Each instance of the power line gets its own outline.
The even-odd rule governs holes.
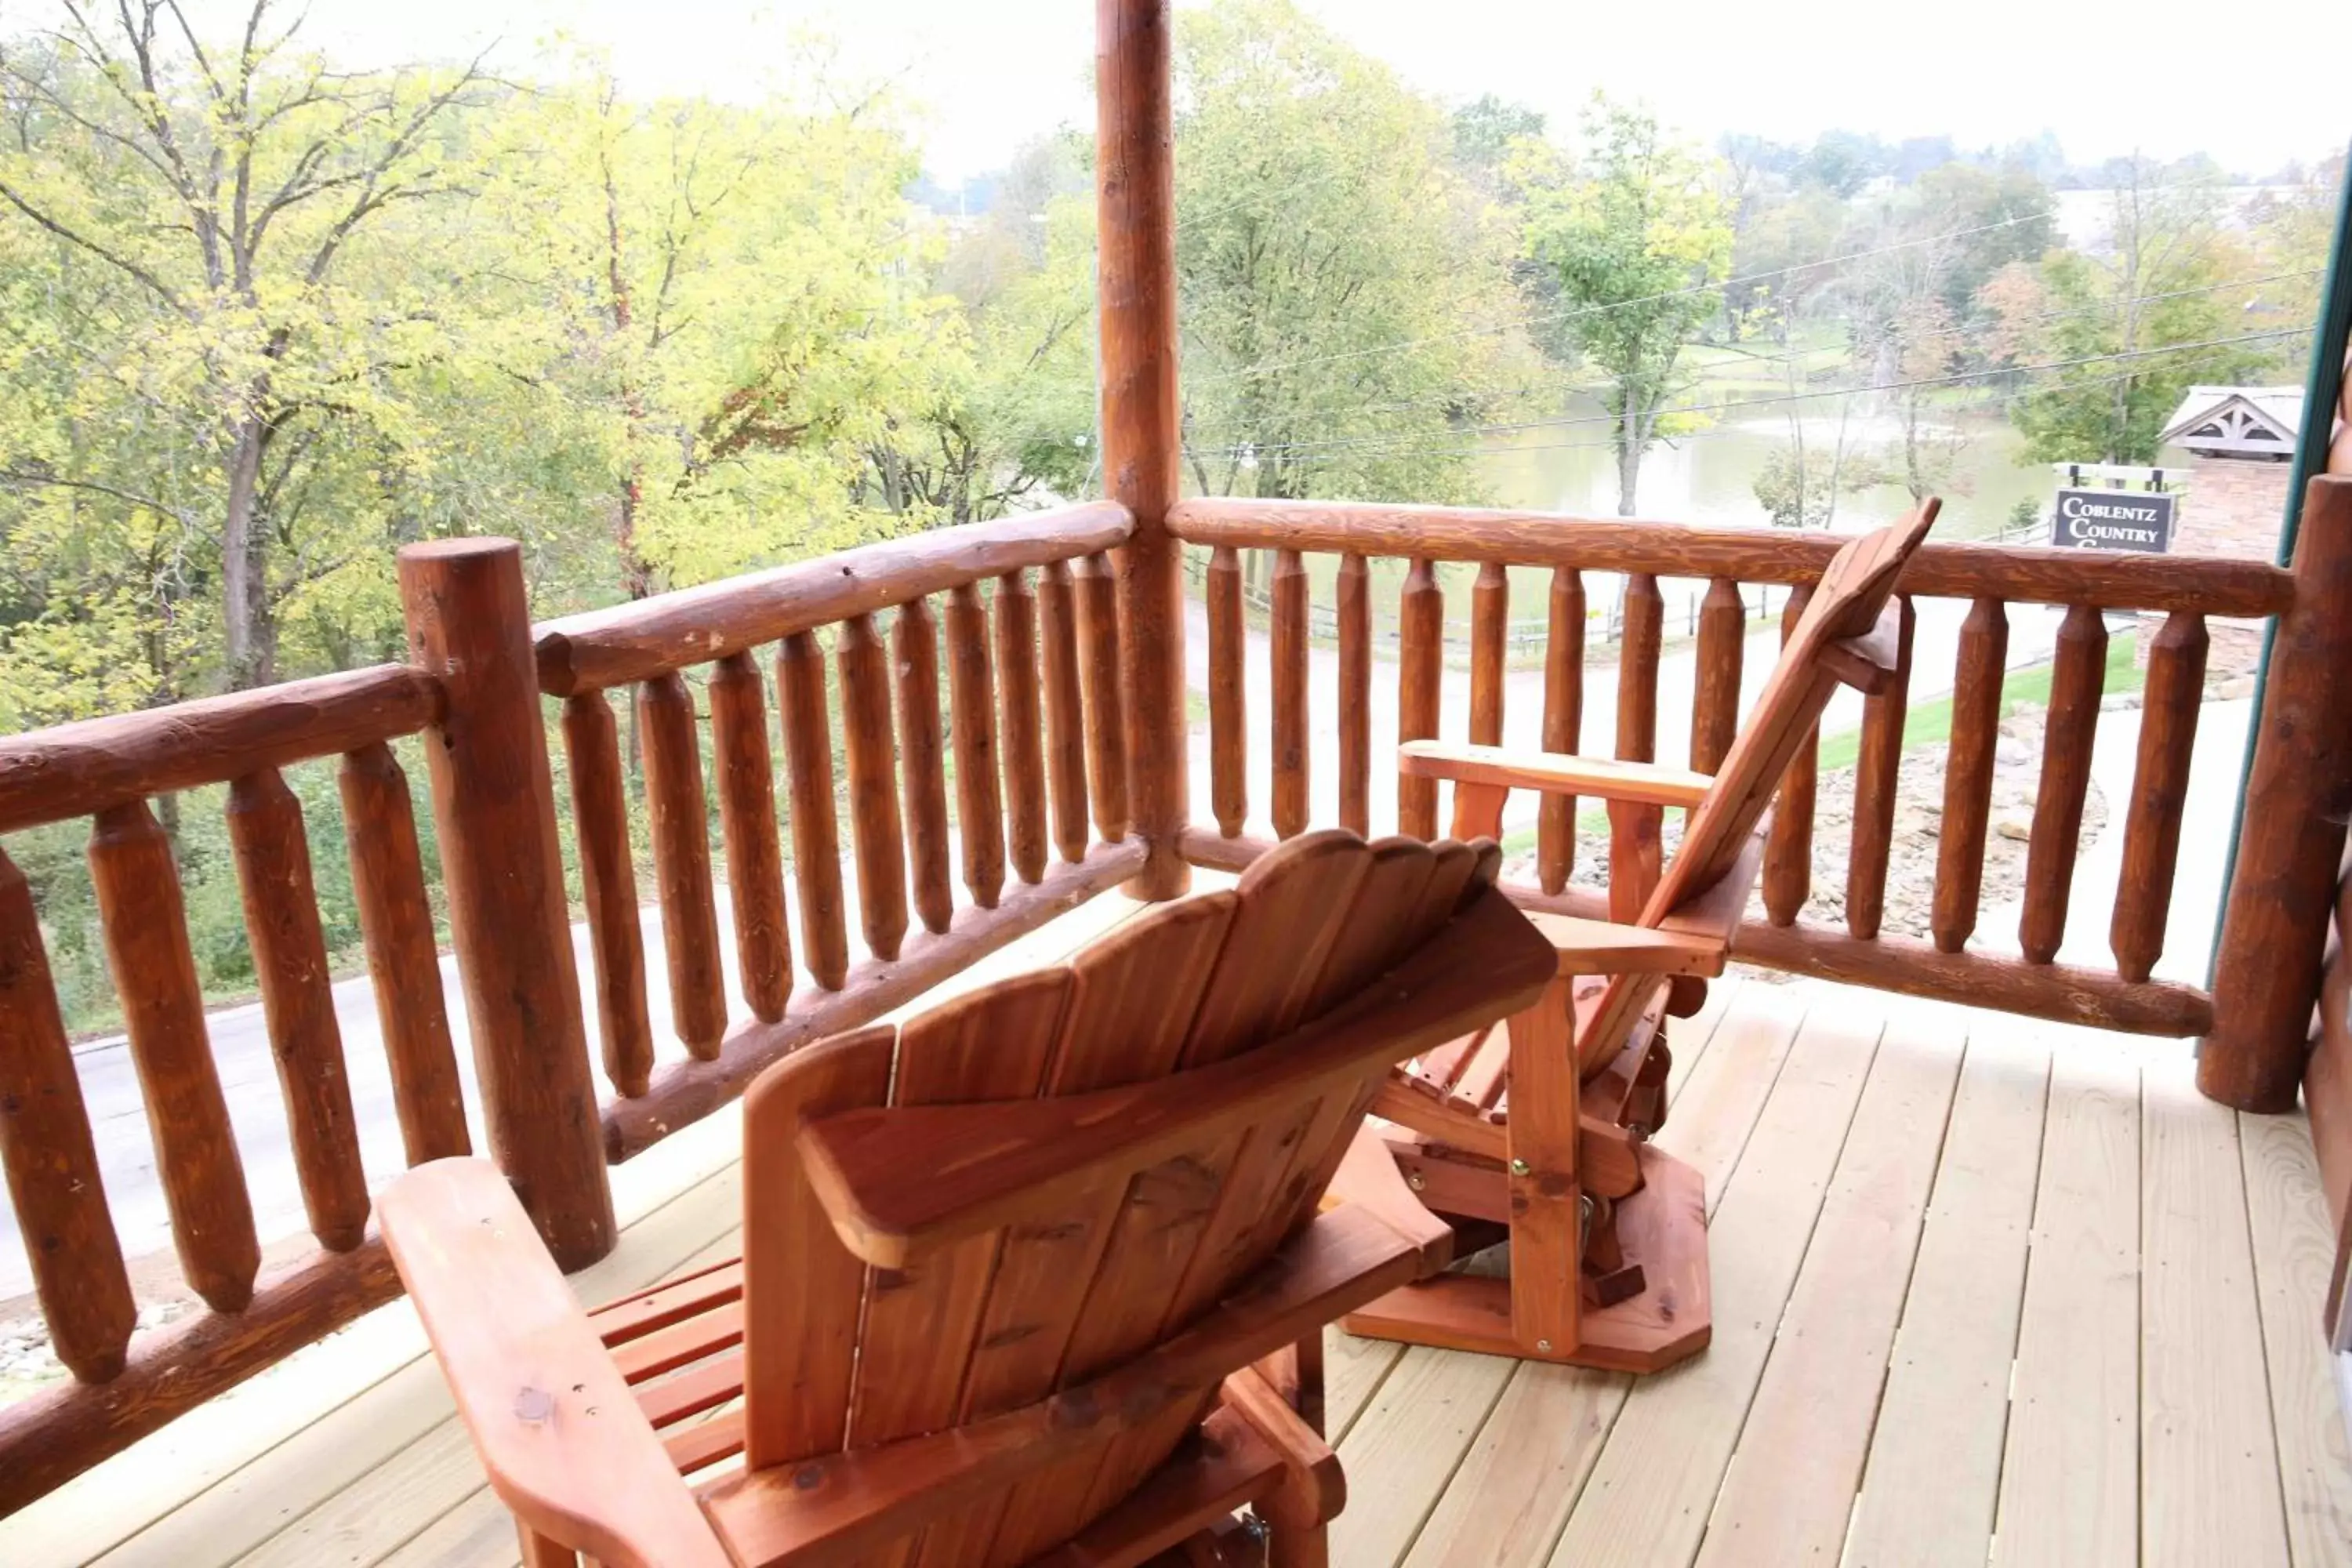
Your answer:
[[[1287,370],[1383,355],[1463,339],[1496,335],[1522,326],[1575,319],[1703,294],[1822,268],[1832,267],[2056,216],[2056,208],[1832,257],[1627,300],[1519,317],[1497,326],[1462,329],[1455,331],[1325,354],[1265,363],[1193,378],[1194,384],[1207,384]]]

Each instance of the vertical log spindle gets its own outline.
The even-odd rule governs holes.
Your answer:
[[[124,1011],[124,1026],[145,1101],[150,1131],[184,1275],[191,1287],[217,1312],[241,1311],[250,1301],[260,1255],[241,1161],[207,1037],[201,991],[187,935],[181,885],[170,841],[143,800],[111,807],[96,816],[88,856],[110,968]]]
[[[1585,591],[1580,571],[1558,566],[1552,574],[1549,590],[1542,742],[1545,751],[1571,755],[1580,749],[1587,609]],[[1548,893],[1560,893],[1572,875],[1575,848],[1576,798],[1547,794],[1540,798],[1538,810],[1538,871],[1539,886]]]
[[[833,760],[824,654],[812,632],[802,631],[784,637],[777,653],[777,682],[787,765],[794,879],[800,909],[804,965],[822,990],[838,991],[845,983],[849,964],[833,776]]]
[[[339,777],[355,900],[408,1164],[471,1152],[463,1098],[441,980],[431,908],[426,893],[411,795],[404,773],[387,744],[378,741],[343,756]]]
[[[1939,951],[1955,954],[1964,951],[1978,917],[1999,731],[2009,631],[2005,605],[1995,598],[1976,599],[1959,632],[1931,924],[1933,939]]]
[[[1909,595],[1899,595],[1899,634],[1896,668],[1885,690],[1867,696],[1856,763],[1846,897],[1846,916],[1850,933],[1861,940],[1875,940],[1883,921],[1886,880],[1890,860],[1916,623],[1915,608]]]
[[[408,545],[399,552],[399,576],[411,662],[441,682],[443,715],[424,739],[441,857],[489,1150],[560,1268],[575,1270],[608,1254],[617,1236],[575,964],[520,549],[512,540],[467,537]]]
[[[888,653],[869,616],[856,616],[841,624],[836,635],[852,837],[863,936],[871,953],[886,962],[898,957],[908,926],[908,900],[903,828],[898,804]]]
[[[2214,1024],[2198,1057],[2197,1085],[2206,1096],[2240,1110],[2268,1113],[2293,1110],[2306,1064],[2312,1007],[2324,974],[2327,937],[2337,905],[2347,808],[2352,805],[2352,727],[2344,722],[2345,671],[2352,667],[2352,477],[2318,476],[2309,482],[2293,552],[2294,597],[2275,624],[2253,727],[2252,761],[2244,782],[2240,835],[2212,973]]]
[[[2068,610],[2057,634],[2041,772],[2031,833],[2019,940],[2028,962],[2042,964],[2053,963],[2063,939],[2103,686],[2108,637],[2100,609],[2078,604]]]
[[[84,1098],[63,1024],[28,883],[20,869],[0,851],[0,1159],[55,1355],[82,1383],[103,1383],[121,1373],[137,1310],[106,1198]]]
[[[1819,730],[1817,724],[1800,744],[1780,785],[1769,834],[1761,878],[1762,894],[1769,920],[1783,929],[1793,924],[1810,897],[1813,826],[1819,764]],[[1809,584],[1793,587],[1784,605],[1781,622],[1781,644],[1785,647],[1801,621],[1812,591]]]
[[[995,604],[996,656],[1000,701],[1000,729],[1009,824],[1008,837],[1013,868],[1022,881],[1034,884],[1043,879],[1047,857],[1047,799],[1043,751],[1035,600],[1023,573],[1015,571],[999,578]]]
[[[632,862],[625,794],[615,721],[604,691],[577,692],[565,701],[562,720],[583,893],[588,916],[604,1068],[615,1091],[625,1099],[646,1094],[654,1058],[637,885]]]
[[[283,1097],[297,1176],[311,1232],[327,1251],[349,1251],[362,1240],[371,1206],[337,1019],[300,804],[275,768],[241,775],[230,784],[226,816],[264,1016]]]
[[[1308,821],[1310,776],[1308,707],[1308,578],[1298,551],[1283,550],[1276,552],[1273,579],[1270,647],[1272,687],[1272,821],[1278,837],[1288,838],[1305,830]]]
[[[1088,837],[1084,722],[1078,672],[1078,656],[1073,589],[1066,563],[1053,561],[1041,569],[1036,597],[1040,621],[1043,687],[1052,839],[1056,851],[1066,862],[1083,859]]]
[[[716,663],[709,681],[713,756],[737,953],[743,997],[756,1017],[772,1024],[783,1018],[792,989],[793,950],[784,909],[782,865],[765,685],[751,653],[740,651]]]
[[[1711,578],[1698,611],[1696,687],[1690,743],[1690,765],[1693,771],[1711,774],[1718,771],[1735,736],[1738,724],[1745,636],[1745,605],[1738,583],[1728,577]]]
[[[1622,761],[1655,761],[1658,676],[1664,624],[1664,601],[1654,574],[1634,573],[1625,579],[1617,721],[1617,757]],[[1635,921],[1662,873],[1662,807],[1636,803],[1611,804],[1610,918],[1627,924]]]
[[[952,921],[954,905],[950,873],[937,627],[928,599],[918,598],[899,606],[893,635],[893,658],[897,673],[902,784],[916,910],[927,931],[944,932]]]
[[[1474,579],[1472,594],[1469,740],[1474,744],[1500,745],[1503,732],[1506,647],[1508,625],[1508,580],[1507,569],[1498,563],[1482,563]],[[1450,836],[1463,841],[1500,830],[1500,816],[1508,792],[1455,784]]]
[[[1223,837],[1236,837],[1243,832],[1247,813],[1244,636],[1238,553],[1230,546],[1219,545],[1213,550],[1206,578],[1208,636],[1212,808]]]
[[[1399,741],[1436,737],[1440,721],[1444,627],[1444,600],[1429,558],[1412,560],[1400,596]],[[1436,780],[1401,774],[1398,786],[1399,833],[1430,841],[1436,837]]]
[[[2123,841],[2123,856],[2110,931],[2111,948],[2125,980],[2147,981],[2162,954],[2200,705],[2210,638],[2202,616],[2183,610],[2169,615],[2150,644],[2135,774]]]
[[[1077,561],[1072,568],[1077,611],[1082,699],[1085,710],[1088,774],[1097,831],[1105,842],[1122,842],[1129,826],[1129,803],[1116,578],[1108,556],[1098,552]]]
[[[1339,644],[1337,710],[1339,825],[1363,837],[1370,837],[1370,687],[1371,672],[1369,571],[1364,556],[1351,552],[1343,555],[1339,566],[1336,592],[1336,616]]]
[[[726,1031],[727,1011],[708,834],[707,805],[693,699],[681,675],[674,671],[646,679],[638,686],[637,707],[647,810],[670,984],[673,1025],[690,1055],[700,1061],[716,1058]]]
[[[987,615],[977,584],[966,583],[950,590],[947,615],[952,743],[956,774],[958,828],[964,880],[977,908],[994,909],[1001,894],[1005,870],[1003,798],[996,731],[996,705]]]

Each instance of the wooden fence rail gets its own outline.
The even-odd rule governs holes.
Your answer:
[[[1811,889],[1817,750],[1808,746],[1783,787],[1761,889],[1762,914],[1742,932],[1741,956],[1784,969],[2093,1026],[2165,1035],[2202,1035],[2213,1023],[2213,1002],[2197,988],[2150,978],[2163,942],[2203,671],[2206,616],[2272,613],[2292,603],[2297,579],[2263,563],[2142,557],[1929,542],[1900,581],[1901,652],[1894,683],[1864,704],[1840,926],[1801,919]],[[1624,627],[1616,671],[1614,755],[1645,762],[1657,756],[1664,576],[1697,580],[1693,691],[1686,722],[1692,767],[1711,772],[1736,731],[1754,583],[1790,586],[1783,635],[1837,542],[1817,535],[1587,521],[1453,509],[1193,500],[1171,514],[1177,538],[1210,547],[1208,682],[1215,831],[1189,833],[1186,852],[1199,864],[1237,868],[1265,846],[1245,837],[1250,734],[1239,627],[1242,550],[1272,552],[1272,826],[1278,839],[1309,826],[1300,736],[1310,729],[1301,663],[1307,616],[1302,550],[1340,552],[1341,734],[1370,700],[1369,661],[1348,653],[1349,623],[1364,621],[1365,556],[1394,552],[1410,563],[1394,610],[1402,631],[1395,677],[1401,740],[1437,734],[1446,649],[1435,562],[1474,562],[1466,734],[1475,743],[1501,740],[1510,567],[1551,566],[1550,619],[1559,641],[1544,660],[1542,745],[1566,752],[1592,742],[1582,732],[1584,571],[1623,573]],[[2128,802],[2116,802],[2127,851],[2111,934],[2114,968],[2060,963],[2106,665],[2105,611],[2147,608],[2170,612],[2153,647],[2137,782]],[[2011,603],[2063,605],[2015,955],[1969,946],[1977,925]],[[1929,941],[1883,933],[1917,600],[1965,599]],[[1659,876],[1664,810],[1639,804],[1611,806],[1606,896],[1568,886],[1575,849],[1574,802],[1545,802],[1537,821],[1535,878],[1513,889],[1529,906],[1588,914],[1636,908]],[[1397,782],[1399,831],[1432,838],[1439,827],[1435,781],[1402,775]],[[1359,744],[1339,754],[1341,819],[1361,826],[1375,760]]]

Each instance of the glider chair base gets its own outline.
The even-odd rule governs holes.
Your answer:
[[[1344,1331],[1363,1337],[1636,1373],[1660,1371],[1705,1349],[1712,1334],[1704,1179],[1695,1168],[1645,1143],[1637,1149],[1643,1180],[1641,1191],[1616,1203],[1614,1219],[1624,1268],[1640,1269],[1640,1292],[1607,1307],[1591,1305],[1581,1282],[1518,1280],[1491,1275],[1449,1272],[1399,1288],[1342,1320]],[[1565,1324],[1521,1321],[1515,1313],[1515,1296],[1537,1303]]]

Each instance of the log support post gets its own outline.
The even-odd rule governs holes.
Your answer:
[[[399,552],[399,577],[412,662],[442,682],[446,706],[425,744],[457,952],[492,1157],[509,1179],[559,1266],[573,1271],[607,1255],[617,1237],[572,949],[520,546],[509,539],[463,538],[410,545]]]
[[[2352,666],[2352,477],[2320,476],[2311,479],[2294,556],[2294,600],[2276,625],[2243,800],[2242,837],[2225,910],[2212,990],[2215,1017],[2199,1058],[2198,1086],[2209,1098],[2242,1110],[2273,1113],[2293,1109],[2303,1073],[2352,798],[2352,718],[2340,695],[2344,671]]]
[[[1190,883],[1180,844],[1189,810],[1181,556],[1166,518],[1179,493],[1179,453],[1170,0],[1097,0],[1097,155],[1100,406],[1105,483],[1111,498],[1127,506],[1136,521],[1118,568],[1130,805],[1134,829],[1146,845],[1148,859],[1131,891],[1150,900],[1177,897]]]

